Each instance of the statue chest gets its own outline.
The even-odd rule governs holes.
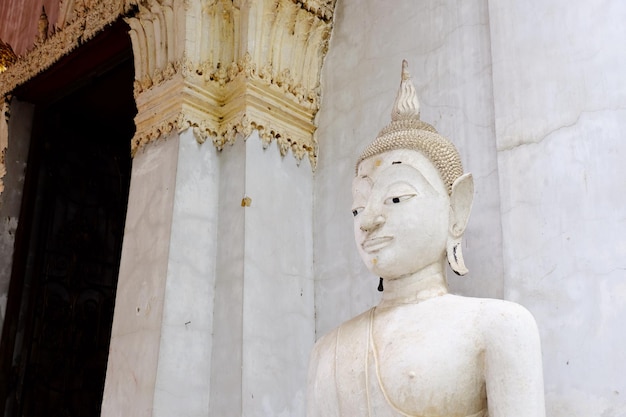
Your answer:
[[[470,415],[482,409],[486,398],[480,342],[471,327],[465,325],[462,320],[451,323],[415,320],[399,320],[399,323],[388,323],[384,326],[374,326],[370,341],[372,358],[370,367],[375,375],[377,385],[384,397],[393,405],[411,415],[431,415],[434,410],[443,415]]]
[[[345,398],[357,398],[356,392],[362,392],[372,415],[381,416],[407,415],[412,416],[436,415],[449,416],[466,416],[475,415],[487,407],[483,371],[481,340],[470,317],[448,317],[440,312],[437,316],[426,314],[417,315],[410,309],[400,309],[395,311],[379,312],[362,321],[359,331],[360,337],[354,334],[347,346],[352,345],[349,362],[338,363],[339,379],[347,382],[352,379],[355,390]],[[353,342],[359,340],[368,347],[357,349]]]

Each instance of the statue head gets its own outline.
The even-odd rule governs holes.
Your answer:
[[[403,60],[401,86],[392,111],[392,121],[364,151],[358,159],[353,187],[353,206],[355,238],[361,257],[372,272],[386,279],[393,279],[414,273],[446,258],[454,272],[462,276],[468,272],[463,260],[460,243],[468,221],[473,197],[473,180],[471,174],[464,174],[458,151],[450,141],[437,133],[434,127],[420,120],[419,102],[407,68],[407,63]]]

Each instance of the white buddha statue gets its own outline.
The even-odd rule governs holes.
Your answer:
[[[352,189],[355,239],[360,255],[370,271],[384,280],[384,291],[379,305],[343,324],[318,340],[311,355],[308,386],[308,417],[388,417],[395,416],[430,417],[545,417],[540,342],[535,322],[529,311],[514,303],[500,300],[461,297],[448,293],[445,268],[446,259],[454,271],[461,275],[467,273],[461,251],[461,240],[467,224],[473,197],[473,180],[471,174],[464,174],[457,150],[431,126],[419,120],[419,105],[404,61],[401,85],[392,115],[392,121],[365,150],[359,159]]]

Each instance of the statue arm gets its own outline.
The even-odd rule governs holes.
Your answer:
[[[307,417],[339,417],[340,413],[337,398],[337,393],[335,379],[335,350],[336,338],[331,336],[336,332],[333,332],[325,336],[316,343],[310,357],[308,374],[307,401]]]
[[[494,310],[483,315],[485,334],[485,375],[489,413],[489,417],[545,417],[545,410],[541,350],[538,330],[534,318],[524,307],[508,302],[498,302]]]

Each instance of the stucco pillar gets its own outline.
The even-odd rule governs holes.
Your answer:
[[[179,138],[177,134],[167,140],[147,146],[133,161],[127,213],[108,362],[101,416],[152,416],[153,403],[163,321],[163,309],[168,269],[178,156]]]
[[[312,206],[313,171],[317,158],[314,118],[319,108],[319,74],[330,34],[334,1],[303,0],[235,2],[142,2],[136,14],[127,18],[135,59],[136,134],[131,145],[134,157],[128,211],[102,411],[102,416],[232,416],[304,415],[308,355],[314,339]]]
[[[312,172],[305,159],[299,168],[293,158],[281,158],[275,144],[264,150],[254,131],[246,142],[239,141],[222,152],[221,159],[219,242],[216,278],[210,401],[210,416],[238,415],[253,416],[303,416],[305,412],[305,392],[308,357],[314,338],[312,219]]]

